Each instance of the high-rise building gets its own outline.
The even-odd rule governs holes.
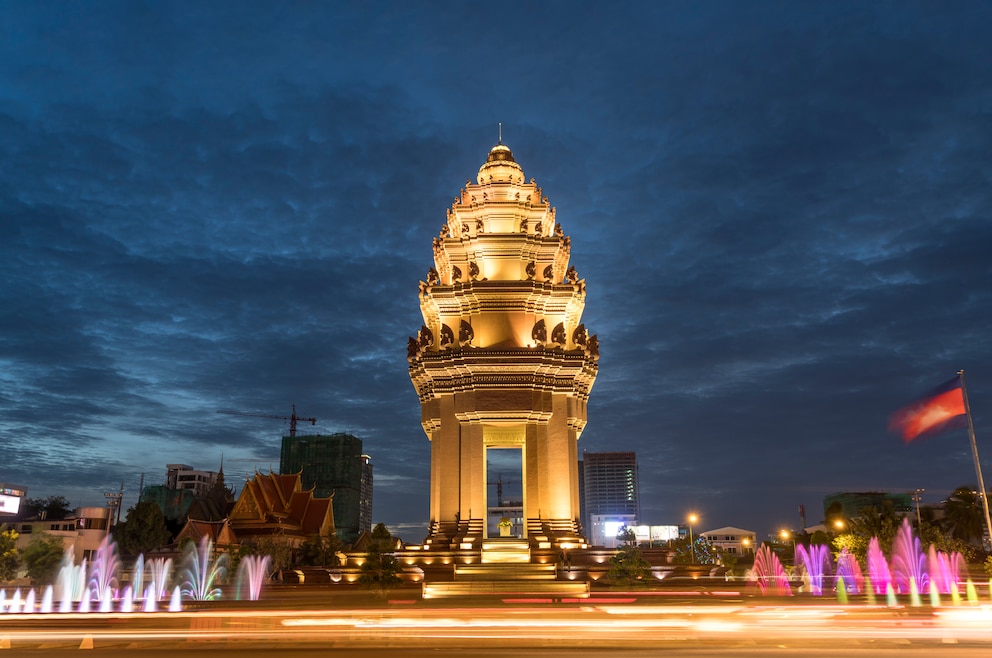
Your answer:
[[[636,456],[635,452],[606,452],[600,453],[584,452],[579,467],[583,489],[582,494],[582,515],[585,532],[594,545],[613,545],[618,529],[622,526],[633,526],[637,524],[639,509]]]
[[[343,543],[352,544],[362,532],[371,531],[372,489],[372,465],[370,456],[363,454],[362,440],[345,432],[327,435],[283,436],[280,460],[280,473],[290,475],[300,472],[302,485],[306,490],[313,486],[315,498],[333,497],[333,510],[336,533]]]

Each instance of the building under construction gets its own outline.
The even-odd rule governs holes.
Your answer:
[[[304,488],[314,487],[314,497],[333,497],[333,511],[336,531],[339,538],[346,545],[354,542],[362,532],[371,531],[372,495],[372,464],[369,456],[363,453],[362,440],[345,432],[327,435],[283,436],[280,460],[280,473],[285,474],[301,473],[301,483]]]

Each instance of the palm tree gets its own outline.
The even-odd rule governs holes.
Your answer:
[[[981,539],[983,535],[983,515],[980,496],[975,486],[962,486],[954,490],[944,502],[944,524],[947,531],[955,538],[967,542]]]

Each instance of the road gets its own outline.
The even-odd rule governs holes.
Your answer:
[[[332,609],[299,599],[290,607],[260,602],[177,613],[39,615],[11,614],[0,616],[0,649],[9,655],[38,655],[88,649],[91,655],[157,657],[181,653],[185,655],[296,656],[339,656],[354,655],[417,658],[512,656],[516,658],[598,655],[707,657],[712,656],[874,656],[992,656],[992,605],[974,604],[955,607],[917,608],[833,604],[829,602],[725,598],[717,600],[646,600],[615,596],[574,602],[492,601],[430,603],[406,600]]]

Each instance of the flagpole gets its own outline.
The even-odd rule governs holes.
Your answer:
[[[963,399],[967,421],[972,453],[978,480],[986,525],[986,529],[991,541],[992,539],[992,519],[987,498],[987,491],[985,487],[981,469],[969,400],[965,383],[964,369],[957,372],[960,379]]]

